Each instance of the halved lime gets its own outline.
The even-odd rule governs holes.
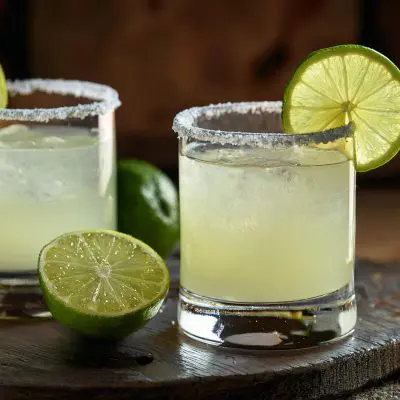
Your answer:
[[[109,338],[121,338],[140,328],[158,312],[169,288],[169,273],[161,257],[146,244],[128,235],[112,231],[102,230],[80,231],[63,234],[52,241],[41,250],[38,266],[39,278],[46,303],[53,317],[65,325],[85,335]]]
[[[282,114],[283,127],[286,132],[295,133],[315,132],[345,125],[350,121],[354,121],[354,149],[352,157],[357,171],[367,171],[383,165],[395,156],[400,149],[400,71],[389,59],[376,51],[359,45],[341,45],[313,52],[298,68],[285,90]]]
[[[8,101],[8,94],[7,85],[4,72],[1,65],[0,66],[0,108],[4,108],[7,107]]]

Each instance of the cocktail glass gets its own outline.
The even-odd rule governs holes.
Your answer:
[[[8,82],[9,107],[0,111],[0,275],[1,311],[5,314],[14,314],[17,309],[33,313],[41,308],[34,302],[40,295],[37,285],[36,269],[39,252],[46,243],[62,233],[82,229],[103,228],[116,229],[115,143],[114,110],[120,105],[117,92],[106,86],[87,82],[56,80],[27,80],[23,81]]]
[[[307,347],[336,340],[352,333],[356,322],[356,306],[353,281],[355,230],[355,173],[352,161],[344,153],[344,143],[351,141],[351,125],[319,133],[292,135],[281,133],[281,102],[264,102],[260,103],[232,103],[189,109],[181,112],[175,118],[173,128],[179,137],[180,196],[181,218],[181,269],[178,320],[181,330],[190,337],[216,345],[281,349]]]

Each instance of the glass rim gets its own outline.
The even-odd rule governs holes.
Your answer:
[[[68,95],[82,98],[86,98],[92,102],[85,104],[77,104],[73,106],[67,106],[47,108],[6,108],[0,109],[0,120],[32,121],[33,122],[47,122],[51,120],[82,119],[92,116],[103,115],[118,108],[121,104],[117,91],[109,86],[92,82],[75,80],[53,79],[27,79],[21,80],[7,81],[8,94],[11,97],[15,95],[30,95],[36,92],[40,92],[49,94]]]
[[[177,134],[179,138],[195,139],[201,141],[223,144],[239,145],[248,145],[260,147],[268,147],[298,145],[305,145],[313,143],[318,144],[328,143],[343,138],[351,137],[353,130],[353,125],[351,122],[346,125],[317,132],[290,134],[282,132],[257,132],[229,131],[204,128],[197,126],[200,118],[220,117],[231,112],[239,113],[244,115],[248,113],[257,114],[263,113],[274,114],[281,114],[282,108],[282,101],[263,101],[261,102],[242,102],[213,104],[206,106],[188,108],[178,113],[174,118],[172,128]]]

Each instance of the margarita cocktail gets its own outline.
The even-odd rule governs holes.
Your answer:
[[[188,334],[205,341],[236,345],[263,346],[270,343],[296,347],[337,337],[352,331],[356,318],[353,283],[355,222],[355,173],[353,163],[341,149],[340,144],[345,142],[351,133],[351,127],[347,126],[322,133],[303,135],[288,135],[283,133],[280,123],[281,103],[264,103],[229,104],[191,109],[177,115],[174,126],[180,137],[181,269],[181,286],[179,316],[180,327]]]
[[[27,272],[36,269],[38,254],[43,245],[62,233],[79,229],[106,228],[115,230],[116,222],[114,172],[111,165],[107,166],[101,158],[112,146],[111,140],[102,141],[88,129],[47,125],[43,126],[10,125],[0,131],[0,219],[4,229],[0,229],[0,273]]]
[[[38,255],[42,247],[56,236],[74,230],[99,228],[116,229],[116,203],[114,109],[119,105],[118,95],[112,88],[86,82],[55,80],[30,80],[26,81],[8,82],[9,107],[0,110],[0,282],[4,291],[11,286],[35,285]]]
[[[181,253],[181,283],[178,317],[180,329],[192,338],[219,345],[271,348],[296,348],[307,347],[343,338],[354,330],[357,315],[353,279],[355,238],[355,172],[364,172],[377,168],[391,160],[400,151],[400,71],[389,59],[372,49],[350,43],[318,50],[310,54],[296,70],[285,88],[283,102],[231,103],[185,110],[176,116],[173,126],[179,137],[180,151]]]
[[[235,302],[286,302],[322,296],[345,287],[352,281],[354,257],[354,170],[352,162],[339,152],[293,146],[287,149],[265,151],[261,149],[205,149],[200,154],[195,145],[187,147],[185,153],[180,155],[181,180],[180,186],[182,228],[181,235],[182,263],[181,284],[188,291],[212,298]]]

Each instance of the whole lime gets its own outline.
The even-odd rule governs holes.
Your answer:
[[[175,247],[179,238],[179,208],[177,191],[173,183],[165,173],[150,163],[141,160],[125,159],[118,162],[117,178],[118,188],[118,231],[134,236],[150,246],[162,257],[167,257]]]

